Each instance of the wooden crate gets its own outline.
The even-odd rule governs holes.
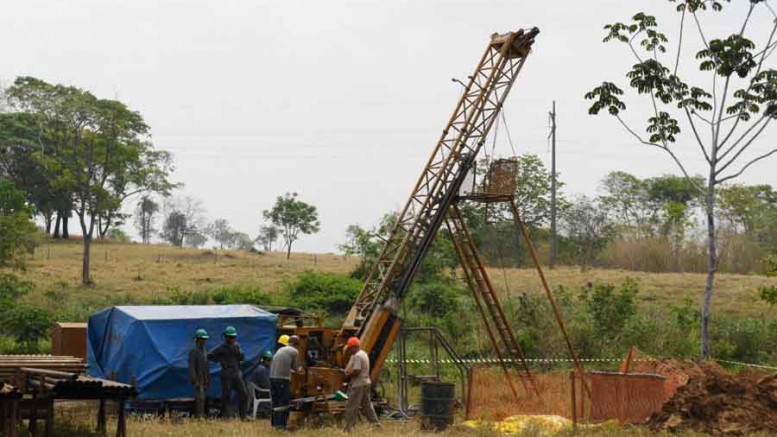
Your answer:
[[[57,322],[52,329],[51,340],[52,340],[51,351],[52,355],[59,356],[71,356],[86,359],[87,353],[87,341],[86,337],[87,331],[87,323],[75,323]]]

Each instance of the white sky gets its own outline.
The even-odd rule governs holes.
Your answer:
[[[668,30],[676,29],[679,18],[668,2],[656,0],[517,1],[477,0],[460,1],[398,0],[390,1],[140,0],[0,0],[0,78],[7,82],[22,74],[85,88],[104,98],[118,98],[141,112],[152,129],[155,146],[174,153],[177,169],[173,178],[186,184],[183,193],[203,200],[209,219],[224,217],[236,228],[255,237],[263,210],[271,206],[276,196],[292,190],[318,207],[323,231],[300,239],[294,250],[323,252],[335,251],[350,223],[372,226],[383,213],[402,207],[461,91],[450,79],[470,75],[492,32],[535,26],[541,29],[533,52],[504,109],[518,153],[536,153],[549,164],[547,111],[555,98],[558,112],[558,166],[568,194],[596,192],[600,179],[612,170],[624,170],[644,177],[676,171],[663,152],[638,145],[610,116],[588,117],[583,94],[606,78],[626,88],[625,72],[634,62],[625,46],[601,43],[604,23],[624,21],[640,10],[656,15]],[[702,173],[705,164],[690,136],[684,135],[676,147],[694,173]],[[777,184],[774,159],[751,169],[742,182]],[[729,34],[745,14],[746,0],[734,0],[735,10],[710,25]],[[761,12],[748,35],[762,43],[768,35],[771,17]],[[767,150],[777,139],[774,128],[753,149]],[[690,33],[686,48],[698,50],[699,36]],[[645,113],[628,111],[627,119],[644,120]],[[505,140],[498,143],[497,154],[509,154]]]

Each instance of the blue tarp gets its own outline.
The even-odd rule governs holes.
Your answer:
[[[188,381],[188,353],[193,343],[193,335],[196,329],[203,328],[211,334],[206,348],[213,351],[223,340],[221,334],[227,326],[234,326],[238,332],[238,341],[247,357],[243,365],[244,373],[247,377],[255,368],[263,351],[272,350],[275,344],[277,316],[249,305],[214,305],[210,306],[120,306],[107,309],[97,313],[89,318],[87,332],[87,357],[90,376],[108,378],[115,372],[118,381],[128,383],[134,376],[139,393],[138,400],[160,400],[193,396],[193,389]],[[220,396],[219,365],[213,362],[210,367],[213,382],[208,392],[208,396]]]

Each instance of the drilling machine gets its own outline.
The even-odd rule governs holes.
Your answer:
[[[492,36],[472,75],[464,83],[464,89],[454,111],[385,243],[358,297],[340,328],[323,327],[319,318],[309,325],[299,322],[287,325],[282,322],[280,332],[300,336],[299,354],[306,364],[304,373],[292,374],[292,390],[296,400],[307,400],[309,405],[327,401],[344,384],[342,370],[346,363],[343,347],[350,336],[357,336],[370,358],[372,380],[377,381],[384,363],[397,337],[402,323],[398,311],[423,260],[441,226],[445,225],[449,230],[466,276],[500,361],[512,358],[524,366],[524,376],[530,377],[520,349],[495,293],[456,205],[463,181],[475,164],[478,154],[530,52],[539,29],[533,28]],[[516,389],[507,375],[514,393]]]

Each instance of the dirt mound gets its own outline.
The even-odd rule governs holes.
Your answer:
[[[777,432],[777,375],[756,375],[751,372],[740,374],[729,372],[714,363],[674,362],[661,363],[675,375],[682,373],[688,376],[687,382],[677,388],[676,393],[664,406],[661,411],[649,419],[649,426],[656,431],[673,431],[690,430],[717,435],[742,435],[756,431],[770,431]]]

